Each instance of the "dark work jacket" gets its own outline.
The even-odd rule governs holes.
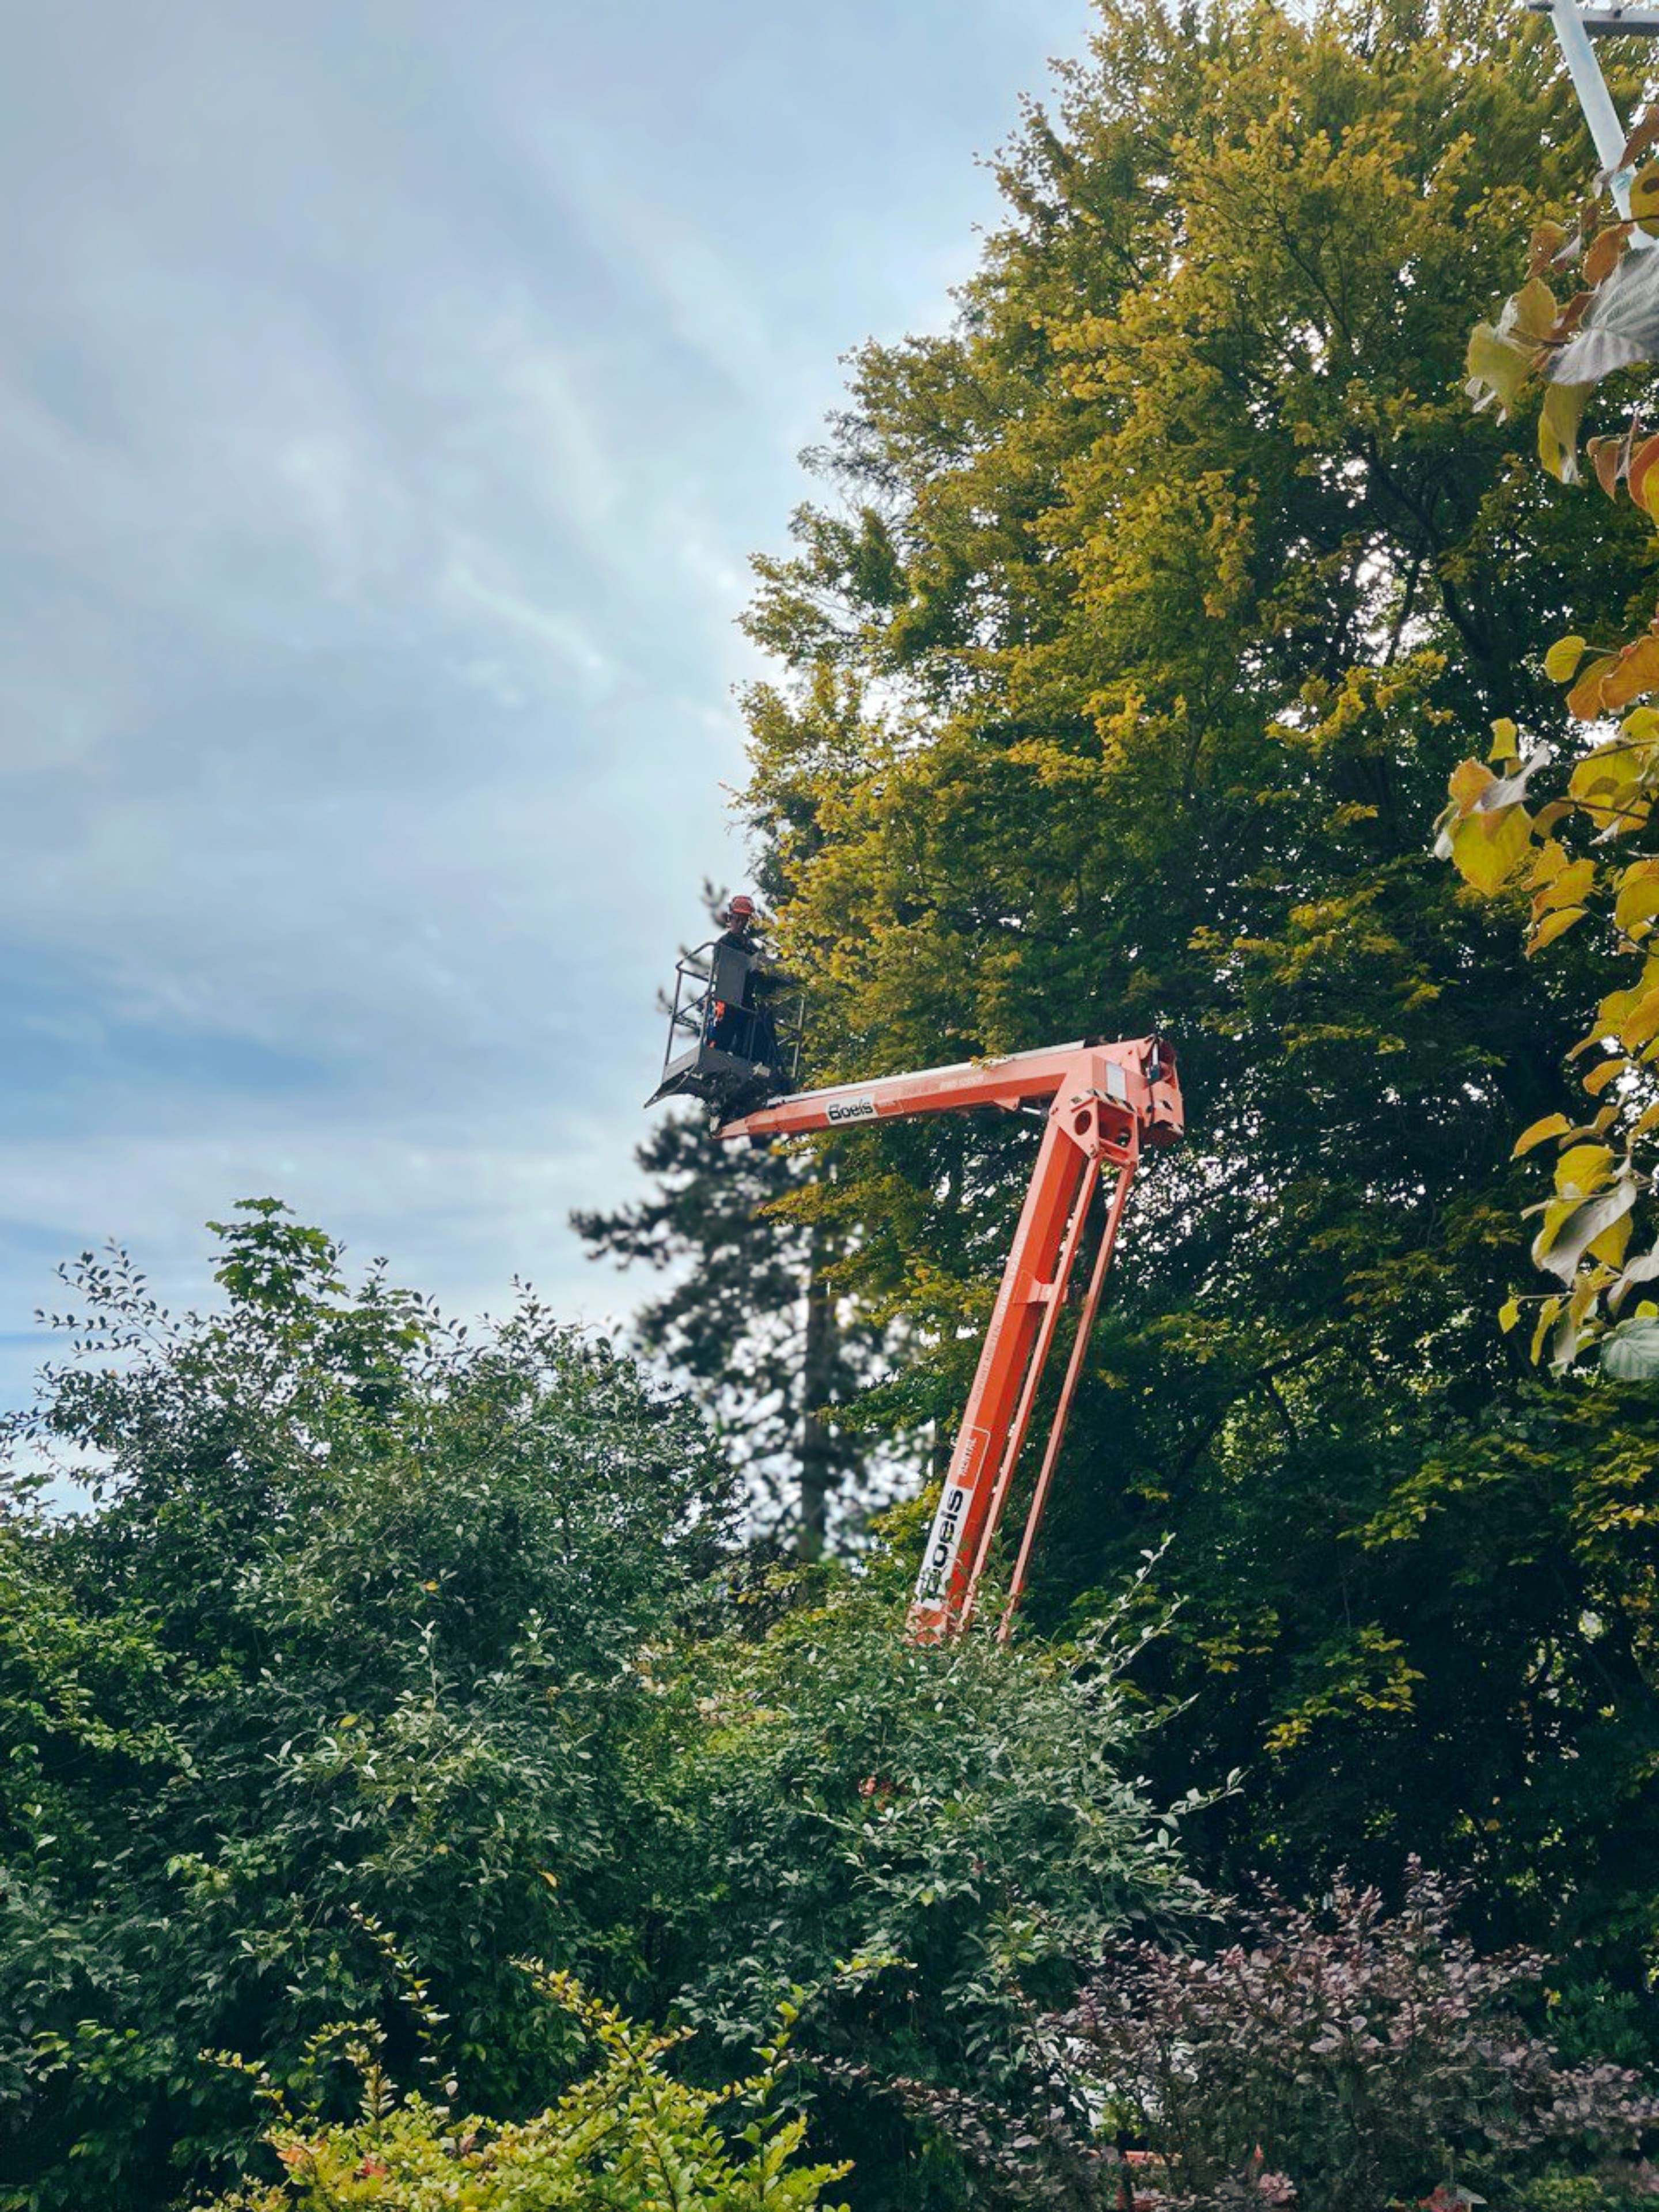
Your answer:
[[[744,1003],[746,1007],[757,1000],[791,986],[793,978],[768,965],[765,950],[757,934],[729,927],[714,941],[718,946],[746,953],[756,963],[747,979]]]

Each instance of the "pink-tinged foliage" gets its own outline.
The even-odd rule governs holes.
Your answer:
[[[1112,2102],[1128,2109],[1169,2165],[1175,2204],[1200,2209],[1278,2201],[1315,2212],[1372,2212],[1396,2199],[1426,2203],[1443,2212],[1472,2199],[1442,2177],[1519,2175],[1540,2152],[1633,2150],[1643,2130],[1659,2122],[1659,2106],[1637,2075],[1609,2064],[1565,2069],[1516,2016],[1517,1998],[1538,1980],[1543,1960],[1525,1951],[1483,1959],[1453,1926],[1456,1888],[1413,1864],[1401,1910],[1390,1915],[1379,1892],[1339,1879],[1317,1909],[1296,1907],[1269,1887],[1243,1922],[1243,1939],[1209,1955],[1179,1955],[1141,1942],[1113,1954],[1058,2028],[1073,2062]]]
[[[1638,2075],[1606,2063],[1565,2069],[1518,2014],[1545,1962],[1529,1951],[1483,1958],[1453,1925],[1459,1888],[1411,1863],[1401,1909],[1389,1913],[1380,1892],[1338,1877],[1317,1907],[1298,1907],[1264,1884],[1260,1904],[1235,1916],[1237,1941],[1200,1954],[1128,1942],[1111,1950],[1073,2008],[1035,2027],[1032,2048],[1047,2066],[1047,2094],[1022,2119],[915,2082],[889,2085],[994,2176],[1003,2200],[1056,2208],[1135,2206],[1135,2212],[1378,2212],[1413,2205],[1425,2212],[1475,2212],[1486,2203],[1525,2204],[1528,2183],[1547,2160],[1589,2162],[1637,2149],[1643,2132],[1659,2124],[1659,2104]],[[1152,2147],[1122,2159],[1106,2147],[1114,2127]]]

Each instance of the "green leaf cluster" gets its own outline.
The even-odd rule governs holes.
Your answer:
[[[1143,1791],[1126,1777],[1146,1731],[1121,1677],[1153,1631],[1130,1627],[1136,1593],[1073,1647],[1006,1650],[984,1630],[948,1645],[910,1644],[902,1632],[907,1594],[883,1592],[878,1576],[831,1578],[819,1601],[793,1606],[760,1641],[734,1640],[697,1657],[698,1670],[720,1686],[697,1701],[700,1729],[684,1748],[674,1776],[686,1853],[703,1878],[684,1880],[669,1936],[686,2016],[736,2050],[747,2047],[797,1978],[826,1984],[812,2020],[813,2051],[890,2073],[1009,2092],[1026,2079],[1025,2028],[1035,2010],[1067,2002],[1114,1929],[1191,1923],[1206,1907],[1181,1858],[1177,1838],[1196,1797],[1151,1817]],[[887,1972],[834,1985],[836,1962],[853,1956],[899,1961]]]
[[[230,2066],[251,2075],[279,2113],[268,2139],[285,2172],[281,2182],[218,2198],[201,2212],[348,2212],[350,2207],[380,2207],[398,2212],[690,2212],[705,2206],[727,2212],[810,2212],[848,2167],[798,2161],[806,2122],[775,2109],[790,2041],[787,2025],[776,2027],[755,2073],[715,2089],[702,2089],[673,2076],[663,2063],[678,2039],[643,2030],[588,1994],[568,1975],[541,1969],[534,1976],[543,1996],[575,2019],[597,2048],[598,2062],[552,2106],[518,2124],[501,2125],[417,2095],[395,2097],[371,2040],[344,2036],[362,2081],[362,2117],[331,2125],[295,2112],[264,2071],[231,2058]]]

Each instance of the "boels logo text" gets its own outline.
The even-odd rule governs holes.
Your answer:
[[[929,1540],[929,1547],[916,1588],[916,1597],[924,1603],[942,1596],[960,1538],[963,1510],[967,1502],[967,1492],[960,1485],[951,1485],[946,1491]]]

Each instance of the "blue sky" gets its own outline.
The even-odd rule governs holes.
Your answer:
[[[839,356],[863,337],[939,326],[996,202],[982,167],[1057,55],[1084,48],[1087,0],[611,0],[167,1],[65,0],[7,11],[0,64],[0,1401],[24,1392],[56,1259],[115,1235],[174,1300],[206,1295],[210,1217],[270,1192],[459,1311],[501,1307],[518,1273],[574,1319],[624,1311],[635,1288],[584,1260],[566,1212],[626,1199],[661,1045],[653,991],[699,914],[702,877],[741,882],[744,851],[721,793],[742,772],[732,686],[755,670],[735,627],[750,551],[779,547],[805,483],[795,458],[840,394]]]

